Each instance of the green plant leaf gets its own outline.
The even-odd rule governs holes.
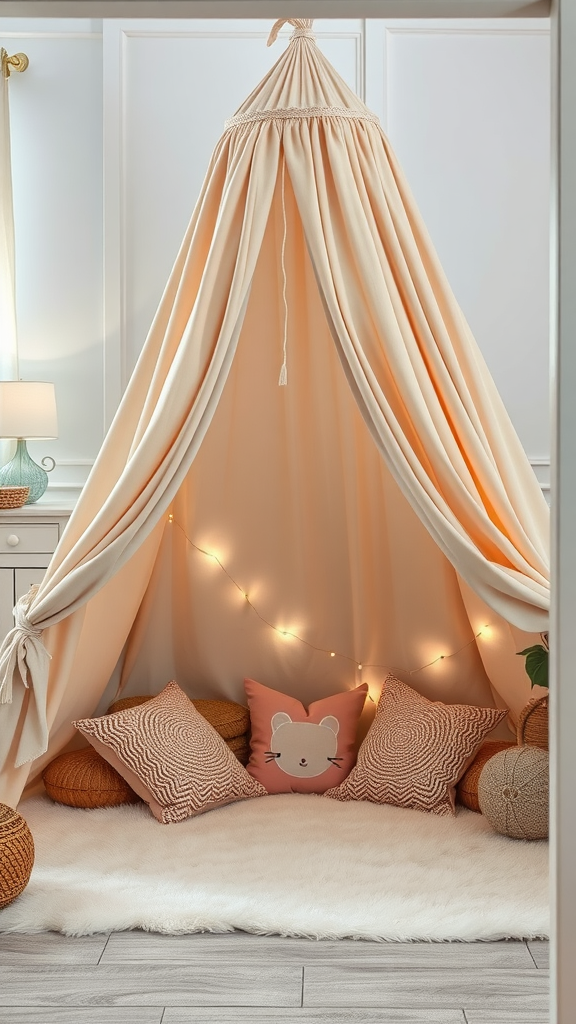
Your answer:
[[[544,687],[548,687],[548,664],[549,654],[544,646],[538,644],[516,653],[525,657],[525,665],[526,671],[531,681],[531,686],[538,685]]]

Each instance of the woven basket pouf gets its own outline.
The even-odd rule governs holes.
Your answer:
[[[514,746],[495,755],[484,765],[479,779],[478,796],[481,812],[496,831],[511,838],[524,839],[545,839],[548,833],[549,769],[549,757],[547,752],[537,747],[523,746]]]
[[[223,739],[229,740],[246,735],[250,725],[250,717],[248,708],[233,701],[223,700],[193,699],[192,702],[197,710],[216,730]],[[123,698],[114,702],[109,708],[107,712],[109,714],[138,706],[152,699],[152,695]]]
[[[9,904],[24,890],[29,880],[34,861],[34,844],[32,835],[26,822],[20,814],[8,806],[0,803],[0,908]]]
[[[140,802],[140,799],[118,772],[91,746],[82,749],[64,753],[56,757],[44,770],[42,776],[46,791],[55,802],[78,808],[88,808],[111,807],[123,804]]]
[[[110,706],[107,710],[106,714],[111,714],[139,706],[151,700],[153,695],[147,695],[145,696],[136,696],[119,699],[112,704]]]
[[[249,734],[245,734],[239,737],[235,737],[225,741],[230,750],[234,753],[240,762],[245,766],[248,764],[250,753]]]
[[[530,700],[520,714],[517,727],[517,744],[535,746],[545,750],[549,749],[548,729],[549,725],[548,702],[548,693],[543,696]]]
[[[213,726],[223,739],[228,741],[245,735],[250,726],[250,716],[248,708],[235,702],[224,700],[216,700],[194,699],[192,702],[199,713]]]
[[[514,745],[513,741],[499,740],[488,740],[481,746],[472,762],[458,783],[456,789],[458,802],[476,812],[480,813],[480,808],[478,800],[478,784],[480,775],[486,762],[498,753]]]

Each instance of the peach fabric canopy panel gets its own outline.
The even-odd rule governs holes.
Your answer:
[[[292,694],[306,703],[366,681],[374,698],[388,668],[432,699],[521,708],[530,693],[519,651],[533,632],[548,628],[548,508],[473,338],[447,283],[398,164],[374,115],[346,86],[316,47],[309,20],[297,19],[288,49],[225,128],[142,354],[104,445],[42,584],[18,603],[14,628],[0,650],[0,799],[12,802],[74,734],[71,722],[104,709],[117,692],[158,692],[173,676],[193,696],[241,697],[245,675]]]

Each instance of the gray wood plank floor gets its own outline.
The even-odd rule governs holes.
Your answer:
[[[548,942],[445,943],[375,943],[359,941],[314,941],[242,934],[169,936],[138,932],[125,932],[71,939],[54,933],[23,935],[0,934],[0,1024],[104,1024],[230,1024],[249,1020],[262,1024],[510,1024],[548,1024]]]

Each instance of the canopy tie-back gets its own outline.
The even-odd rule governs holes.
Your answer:
[[[18,600],[14,609],[15,626],[6,636],[0,647],[0,703],[12,703],[12,678],[17,667],[23,684],[28,689],[28,669],[33,679],[35,675],[34,668],[38,667],[47,671],[47,666],[50,656],[42,641],[42,631],[31,624],[28,617],[30,606],[37,594],[40,585],[33,585],[27,593]]]
[[[314,38],[314,34],[312,30],[313,19],[300,19],[296,18],[288,19],[278,19],[274,24],[270,32],[267,42],[268,47],[274,44],[282,27],[286,24],[291,24],[295,29],[290,38],[291,40],[300,37],[309,37]]]

